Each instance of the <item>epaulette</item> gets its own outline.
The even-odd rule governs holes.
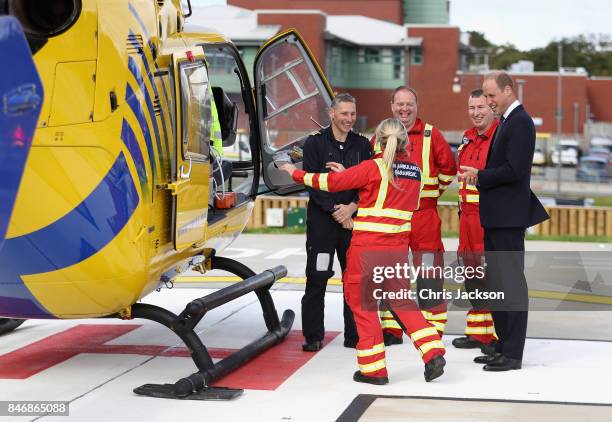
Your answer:
[[[364,138],[369,141],[369,138],[364,134],[360,132],[353,131],[351,131],[355,134],[360,137]]]
[[[466,144],[467,143],[463,143],[461,144],[460,144],[457,150],[460,151],[463,149]]]
[[[321,130],[316,130],[318,131],[314,131],[309,134],[309,136],[313,136],[322,135]]]

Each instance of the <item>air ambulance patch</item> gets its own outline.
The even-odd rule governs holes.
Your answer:
[[[421,179],[421,173],[420,169],[417,165],[412,163],[398,162],[393,162],[393,168],[394,174],[396,178],[400,178],[413,180],[420,181]]]

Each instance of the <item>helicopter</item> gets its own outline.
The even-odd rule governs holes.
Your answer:
[[[283,265],[257,274],[241,263],[221,255],[246,227],[258,193],[260,176],[271,191],[284,195],[302,189],[275,165],[275,157],[289,155],[300,166],[300,149],[316,122],[329,123],[326,109],[333,97],[332,89],[299,32],[291,29],[272,38],[259,49],[253,62],[253,85],[239,50],[231,41],[218,33],[186,31],[185,24],[193,12],[189,0],[0,0],[0,40],[4,66],[0,70],[0,175],[0,334],[15,330],[25,319],[138,318],[152,320],[174,331],[187,346],[198,371],[171,384],[147,384],[133,389],[136,394],[162,398],[231,399],[243,391],[210,387],[212,383],[287,337],[295,317],[290,308],[279,318],[268,288],[288,273]],[[194,328],[208,311],[253,291],[261,304],[266,334],[215,364]],[[139,300],[187,271],[225,270],[244,280],[188,302],[180,315]],[[215,120],[221,129],[222,151],[212,146]],[[224,156],[223,150],[234,150],[238,138],[242,154]]]

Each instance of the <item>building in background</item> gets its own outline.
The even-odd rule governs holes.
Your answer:
[[[418,90],[421,116],[445,132],[450,142],[459,142],[462,131],[469,126],[465,111],[469,92],[481,86],[484,75],[489,70],[485,55],[477,66],[468,67],[468,57],[478,56],[480,52],[468,46],[470,42],[458,27],[449,25],[449,0],[290,0],[228,0],[228,5],[197,8],[187,24],[190,30],[214,29],[231,38],[239,48],[246,62],[251,63],[256,50],[267,39],[284,29],[297,28],[304,37],[335,90],[339,92],[349,92],[357,98],[359,116],[358,129],[364,131],[372,130],[378,122],[390,115],[390,100],[392,89],[399,85],[406,84]],[[520,62],[508,71],[518,85],[517,90],[530,114],[535,117],[538,131],[551,133],[562,132],[564,136],[579,137],[585,133],[585,122],[592,118],[600,122],[612,122],[612,108],[607,105],[612,94],[612,78],[589,78],[586,73],[570,69],[559,72],[534,72],[530,63]],[[561,88],[561,120],[557,112],[559,84]]]

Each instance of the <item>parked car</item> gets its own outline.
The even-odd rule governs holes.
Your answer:
[[[591,141],[590,146],[594,148],[597,147],[606,148],[612,155],[612,139],[608,138],[600,137],[595,137],[591,139]]]
[[[533,157],[533,165],[538,166],[544,166],[546,163],[546,154],[542,146],[536,145]]]
[[[588,155],[591,156],[597,156],[602,157],[606,159],[610,158],[612,154],[611,153],[607,148],[603,147],[593,147],[589,149]]]
[[[557,165],[559,161],[559,154],[561,158],[561,165],[573,166],[577,165],[581,154],[578,141],[571,139],[564,140],[560,140],[553,150],[551,158],[553,164]]]
[[[598,156],[593,156],[589,155],[581,158],[576,174],[576,179],[580,181],[595,182],[607,182],[612,181],[612,160]]]

